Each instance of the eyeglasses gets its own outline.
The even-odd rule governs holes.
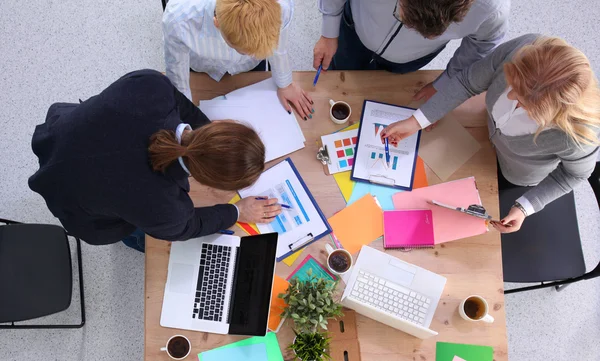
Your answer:
[[[400,8],[399,10],[398,5],[399,1],[397,1],[395,6],[393,14],[394,17],[397,21],[402,22],[402,20],[400,16]]]

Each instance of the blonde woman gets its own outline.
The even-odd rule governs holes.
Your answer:
[[[382,135],[395,145],[401,139],[436,122],[446,114],[472,96],[487,91],[486,100],[490,141],[495,147],[502,175],[512,184],[532,187],[523,196],[516,200],[509,213],[494,227],[501,232],[508,233],[518,231],[526,217],[541,210],[549,203],[570,191],[588,178],[594,169],[598,154],[600,117],[600,92],[589,61],[584,54],[561,39],[530,34],[512,40],[498,47],[493,53],[463,70],[409,118],[392,124]]]

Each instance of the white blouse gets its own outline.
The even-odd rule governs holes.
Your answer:
[[[524,107],[517,107],[518,101],[508,99],[507,94],[513,89],[509,86],[501,95],[493,106],[492,115],[497,128],[506,136],[518,136],[532,134],[536,133],[539,127],[538,123],[530,118]]]

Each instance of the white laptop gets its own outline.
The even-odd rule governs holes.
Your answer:
[[[368,317],[422,339],[423,340],[438,334],[429,328],[446,282],[446,278],[417,266],[407,263],[387,254],[367,246],[362,246],[360,253],[352,270],[342,297],[342,304]]]
[[[200,331],[213,333],[262,336],[266,335],[275,265],[275,259],[277,247],[277,232],[255,236],[241,237],[218,234],[172,243],[160,322],[161,326],[166,327]]]

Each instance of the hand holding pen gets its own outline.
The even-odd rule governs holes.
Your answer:
[[[280,214],[282,210],[282,206],[278,204],[278,198],[258,197],[247,197],[242,199],[235,204],[239,211],[239,215],[237,221],[245,223],[270,223],[276,216]]]

